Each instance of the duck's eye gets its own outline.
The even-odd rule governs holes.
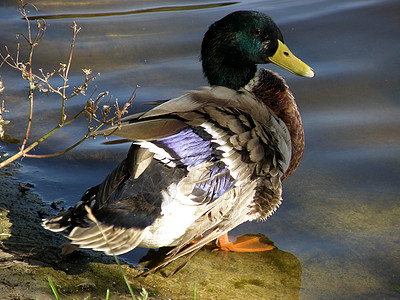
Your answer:
[[[262,30],[259,28],[257,28],[253,31],[253,35],[257,37],[261,36],[262,34]]]

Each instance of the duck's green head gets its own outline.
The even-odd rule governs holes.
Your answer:
[[[295,74],[306,77],[314,77],[314,71],[308,66],[293,55],[284,43],[282,35],[278,27],[270,17],[262,13],[253,11],[238,11],[228,15],[211,25],[204,37],[202,44],[201,56],[204,73],[211,85],[216,85],[225,86],[234,89],[238,89],[244,86],[254,77],[257,70],[256,64],[260,64],[273,63],[282,67]]]

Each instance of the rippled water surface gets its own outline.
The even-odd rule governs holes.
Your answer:
[[[294,175],[284,183],[283,205],[266,223],[245,223],[233,231],[234,235],[260,232],[269,237],[277,247],[296,256],[302,267],[301,299],[396,299],[400,294],[391,286],[400,286],[400,210],[399,206],[400,184],[400,101],[399,97],[400,5],[399,1],[289,1],[242,1],[225,5],[212,5],[204,1],[122,1],[32,1],[39,11],[30,6],[31,15],[44,17],[50,25],[34,56],[34,68],[50,71],[67,60],[72,35],[71,26],[75,20],[82,29],[77,38],[69,85],[78,85],[83,77],[82,68],[101,73],[87,93],[107,91],[122,102],[129,97],[136,85],[140,85],[132,112],[146,109],[141,103],[175,97],[183,92],[207,84],[200,71],[199,52],[202,37],[208,26],[216,20],[233,11],[247,9],[258,10],[269,14],[280,26],[286,43],[295,54],[314,68],[317,77],[310,79],[300,78],[274,66],[267,66],[280,73],[287,81],[296,98],[303,120],[306,137],[306,150],[302,163]],[[66,155],[49,159],[24,159],[21,177],[35,184],[35,190],[47,201],[65,201],[65,206],[74,205],[85,189],[100,182],[126,154],[129,145],[103,146],[104,138],[88,141]],[[5,131],[11,138],[23,140],[28,108],[26,84],[16,71],[2,67],[0,75],[6,89],[2,96],[9,111],[4,117],[12,121]],[[26,24],[17,12],[13,1],[3,1],[0,8],[0,51],[4,51],[4,45],[15,51],[15,34],[26,32]],[[60,118],[58,98],[37,94],[32,139],[56,125]],[[59,151],[71,145],[86,132],[86,120],[80,119],[72,125],[65,128],[35,150],[35,155]],[[72,115],[83,108],[85,97],[72,99],[67,105],[67,114]],[[15,152],[18,146],[0,142],[1,151]],[[133,262],[144,249],[125,256]]]

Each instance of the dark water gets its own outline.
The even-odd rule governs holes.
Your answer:
[[[274,66],[268,66],[285,77],[295,96],[302,115],[306,136],[306,153],[298,170],[284,185],[284,204],[266,223],[245,223],[233,231],[234,235],[260,232],[268,236],[281,249],[295,255],[302,264],[302,287],[299,295],[303,299],[396,299],[400,294],[391,285],[400,286],[400,210],[399,206],[400,184],[400,134],[399,63],[400,1],[305,1],[246,1],[224,6],[212,6],[203,1],[112,1],[64,2],[34,1],[39,11],[30,8],[32,15],[64,15],[60,18],[46,20],[50,25],[34,56],[35,67],[50,71],[66,60],[72,35],[70,28],[74,19],[82,29],[78,36],[69,84],[74,87],[83,79],[81,68],[89,68],[101,74],[92,86],[98,86],[97,92],[108,91],[121,102],[129,96],[136,85],[140,85],[132,112],[146,109],[141,103],[178,96],[184,91],[206,84],[201,72],[199,50],[202,37],[208,25],[230,12],[243,9],[254,9],[267,13],[279,24],[286,43],[295,54],[314,68],[317,74],[314,79],[300,78]],[[103,138],[88,141],[66,155],[50,159],[23,159],[22,178],[35,184],[35,190],[47,201],[63,200],[66,206],[74,204],[86,188],[100,182],[127,151],[128,145],[102,146]],[[0,75],[6,89],[2,96],[9,111],[4,117],[12,122],[6,129],[11,138],[23,139],[28,107],[26,84],[17,72],[2,67]],[[0,50],[4,52],[4,44],[15,50],[15,34],[26,32],[26,24],[17,13],[13,1],[0,3],[0,29]],[[55,126],[59,119],[59,98],[37,95],[32,138]],[[86,130],[85,120],[81,119],[65,128],[35,150],[35,154],[53,153],[73,144]],[[84,96],[69,101],[67,114],[71,115],[80,110],[85,101]],[[1,143],[0,150],[12,153],[17,149],[16,145]],[[182,6],[197,5],[190,10]],[[153,11],[137,11],[156,7]],[[136,253],[128,257],[134,261]],[[169,6],[161,11],[156,8]]]

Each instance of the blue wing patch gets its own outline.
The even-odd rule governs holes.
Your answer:
[[[177,161],[181,162],[184,166],[196,166],[203,162],[215,159],[212,155],[215,151],[212,144],[210,135],[204,131],[199,134],[200,129],[195,131],[193,128],[187,128],[174,135],[159,139],[152,142],[157,146],[164,149],[167,152]]]
[[[229,170],[225,164],[220,160],[222,157],[222,151],[215,149],[219,146],[212,141],[212,136],[201,128],[188,127],[174,135],[159,139],[153,142],[156,146],[165,150],[174,160],[178,166],[185,166],[189,170],[204,162],[211,162],[212,164],[199,180],[191,194],[196,197],[192,200],[199,203],[207,202],[211,202],[218,198],[224,193],[234,186],[234,179],[230,174]]]

